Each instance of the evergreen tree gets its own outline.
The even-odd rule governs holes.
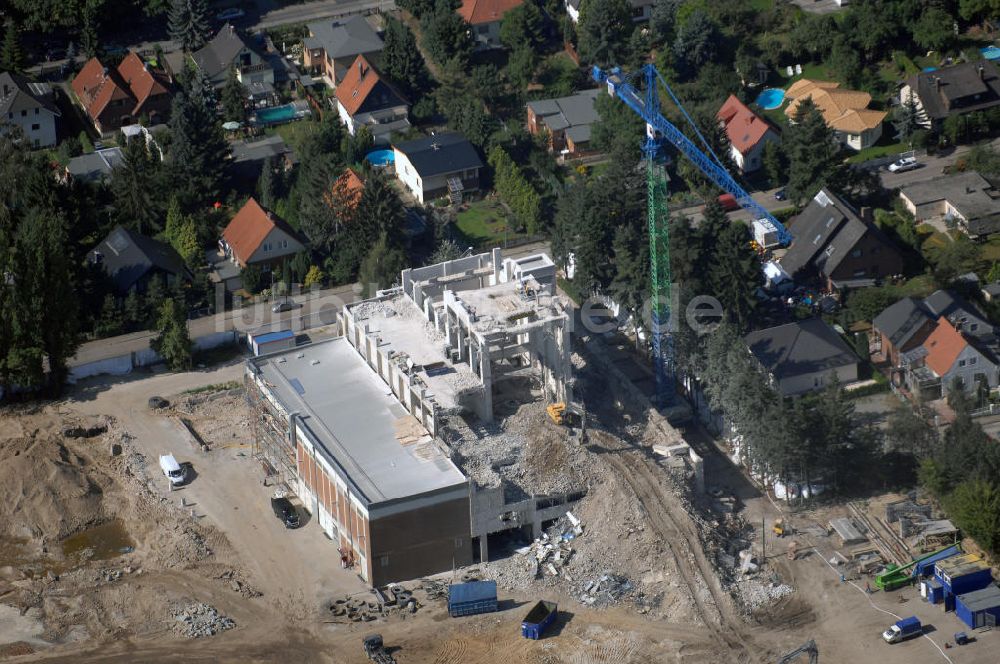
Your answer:
[[[464,69],[473,50],[473,45],[468,26],[457,12],[453,0],[436,0],[434,11],[420,19],[423,33],[424,45],[430,55],[438,64],[443,65],[453,61],[459,68]]]
[[[830,184],[839,165],[838,147],[834,142],[831,130],[827,126],[822,114],[812,101],[807,99],[801,102],[795,112],[794,124],[785,131],[783,146],[789,162],[787,191],[790,199],[798,206],[813,196],[821,188]]]
[[[687,78],[694,78],[698,73],[701,67],[715,57],[716,45],[718,40],[717,29],[715,25],[704,11],[697,9],[688,16],[686,21],[679,27],[673,47],[674,60],[680,73]]]
[[[101,338],[113,336],[121,334],[122,330],[122,318],[114,296],[113,294],[106,295],[101,308],[100,317],[95,328],[95,335]]]
[[[893,125],[896,131],[895,138],[899,141],[905,141],[910,139],[916,131],[921,129],[922,114],[913,95],[910,95],[893,111]]]
[[[658,45],[672,43],[676,35],[676,24],[677,12],[684,0],[656,0],[652,13],[650,21],[654,43]]]
[[[759,259],[751,247],[749,227],[740,223],[730,223],[717,238],[712,253],[712,260],[709,272],[709,280],[713,293],[722,305],[726,315],[741,334],[749,330],[757,304],[756,291],[764,285],[764,279]]]
[[[199,70],[189,81],[185,89],[174,96],[170,122],[172,142],[170,146],[169,161],[174,187],[185,209],[206,206],[218,198],[229,149],[220,125],[210,84]]]
[[[246,101],[248,96],[248,91],[239,79],[235,68],[231,68],[228,74],[226,84],[222,91],[221,97],[223,109],[223,120],[242,123],[246,121],[247,117]]]
[[[399,248],[391,245],[384,232],[371,248],[361,263],[358,272],[358,279],[362,286],[363,297],[373,297],[376,291],[390,286],[399,281],[401,271],[408,266],[408,260],[405,253]]]
[[[131,289],[125,299],[123,307],[123,320],[128,332],[140,329],[144,326],[146,319],[146,315],[143,309],[143,305],[142,298],[136,289]]]
[[[603,66],[620,63],[624,58],[628,40],[633,28],[631,17],[632,10],[628,0],[582,0],[580,7],[580,18],[577,26],[578,44],[578,52],[581,58],[587,62]]]
[[[98,22],[96,0],[86,0],[81,21],[80,33],[81,47],[84,54],[87,58],[92,58],[97,56],[99,52],[100,44],[98,37]]]
[[[8,20],[7,22],[2,45],[0,45],[0,71],[8,71],[18,73],[23,72],[24,62],[24,55],[21,46],[17,28],[13,20]]]
[[[787,167],[782,149],[776,141],[767,141],[764,146],[762,156],[762,163],[765,171],[771,184],[775,186],[779,186],[785,182],[787,170]]]
[[[546,29],[544,15],[535,0],[526,0],[522,4],[506,12],[503,16],[500,29],[500,39],[503,44],[512,50],[518,47],[524,47],[536,52],[544,45]]]
[[[160,162],[150,154],[146,144],[141,138],[132,138],[126,142],[123,152],[124,161],[112,171],[111,188],[114,200],[114,211],[118,223],[141,234],[151,235],[162,229],[161,220],[162,211],[158,204],[155,190]]]
[[[207,0],[172,0],[168,13],[168,31],[170,38],[179,44],[185,52],[192,52],[201,48],[209,39],[211,32],[209,20],[209,10]]]
[[[167,298],[159,308],[156,329],[158,334],[150,343],[151,348],[164,358],[169,368],[174,371],[182,371],[190,368],[192,361],[192,343],[187,329],[185,313],[182,307],[174,298]]]
[[[425,64],[419,52],[415,38],[407,26],[395,18],[388,15],[386,22],[384,43],[381,55],[382,68],[386,76],[399,86],[412,102],[427,94],[429,77]]]
[[[183,259],[189,267],[196,267],[202,259],[197,230],[194,220],[190,215],[184,215],[181,209],[176,195],[171,200],[166,219],[164,234],[167,240]]]
[[[275,172],[273,159],[269,156],[264,161],[259,179],[257,185],[257,199],[261,206],[267,209],[273,209],[275,201]]]
[[[167,298],[166,287],[163,278],[160,274],[154,274],[149,280],[147,285],[144,299],[146,306],[146,324],[150,326],[155,325],[157,313],[161,307],[163,302]]]
[[[462,250],[451,238],[446,238],[439,243],[429,258],[427,263],[432,265],[457,259],[462,255]]]

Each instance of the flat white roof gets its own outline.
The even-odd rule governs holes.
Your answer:
[[[251,360],[274,395],[290,413],[298,411],[300,426],[307,430],[328,462],[341,468],[369,503],[379,503],[410,497],[464,484],[468,480],[448,457],[439,450],[423,425],[406,410],[382,380],[344,338],[340,337]]]

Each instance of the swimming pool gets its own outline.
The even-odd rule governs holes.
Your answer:
[[[304,117],[310,113],[308,106],[304,107],[296,103],[290,103],[285,105],[270,108],[260,109],[255,114],[254,123],[260,125],[267,125],[284,123]]]
[[[996,46],[992,45],[987,47],[981,48],[980,51],[984,58],[991,60],[995,60],[1000,59],[1000,49]]]
[[[386,166],[394,163],[394,151],[390,149],[383,149],[370,152],[366,156],[367,161],[374,166]]]
[[[772,110],[780,107],[784,101],[785,94],[784,90],[777,88],[765,88],[754,101],[757,105],[766,110]]]
[[[935,67],[926,67],[921,70],[925,73],[928,73],[936,71],[938,69]]]

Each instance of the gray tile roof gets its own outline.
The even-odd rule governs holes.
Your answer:
[[[72,158],[67,166],[68,173],[75,179],[90,182],[94,182],[111,176],[113,169],[124,162],[124,156],[120,148],[114,147],[99,150]]]
[[[980,313],[976,307],[949,290],[937,290],[923,300],[924,306],[936,317],[946,317],[955,327],[963,332],[979,337],[992,337],[994,332],[992,324]]]
[[[244,48],[256,50],[251,42],[243,37],[240,32],[227,23],[219,31],[203,48],[193,53],[192,57],[197,65],[209,79],[216,81],[225,75],[240,51]]]
[[[528,106],[551,131],[559,131],[571,127],[588,126],[599,120],[595,105],[596,96],[603,91],[598,88],[577,93],[566,97],[528,102]]]
[[[274,135],[261,140],[236,142],[232,144],[231,149],[233,163],[239,163],[251,161],[262,161],[269,157],[277,157],[291,154],[294,161],[293,151],[280,136]]]
[[[778,380],[798,376],[822,372],[857,363],[860,359],[833,328],[819,317],[752,332],[745,336],[745,340],[751,352],[765,369]]]
[[[18,113],[22,110],[32,110],[37,107],[41,107],[58,117],[61,115],[51,98],[52,92],[51,87],[44,83],[35,83],[20,75],[9,72],[0,72],[0,122],[5,121],[7,113]]]
[[[383,41],[367,21],[362,16],[354,16],[346,20],[324,21],[313,22],[307,25],[311,36],[306,38],[304,42],[306,48],[323,48],[327,56],[334,59],[345,58],[352,58],[357,55],[382,51]]]
[[[96,247],[89,253],[88,258],[93,262],[100,262],[106,272],[112,279],[120,293],[126,292],[149,271],[155,268],[171,274],[187,276],[188,272],[180,255],[169,245],[133,232],[118,226]]]
[[[934,319],[931,311],[918,299],[911,297],[907,297],[888,307],[873,319],[873,326],[887,337],[893,346],[900,347],[910,340],[917,330],[927,322]]]
[[[482,167],[483,163],[473,145],[459,133],[443,133],[419,139],[396,144],[392,147],[405,154],[419,175],[423,178]]]
[[[796,218],[791,229],[794,241],[780,263],[785,272],[794,278],[796,274],[811,264],[822,274],[830,276],[848,255],[856,244],[868,233],[876,234],[888,246],[888,241],[876,227],[863,221],[850,206],[824,187]]]
[[[987,60],[978,60],[939,69],[932,72],[922,72],[907,79],[906,83],[917,95],[928,118],[940,120],[953,113],[963,113],[990,107],[1000,105],[1000,72],[994,64]]]
[[[966,220],[970,234],[981,235],[1000,232],[1000,192],[988,179],[975,172],[966,172],[913,184],[902,189],[900,195],[905,197],[916,206],[921,206],[946,201]]]

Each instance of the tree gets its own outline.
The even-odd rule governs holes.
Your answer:
[[[518,227],[530,234],[535,234],[540,230],[541,216],[541,198],[537,192],[503,148],[497,146],[491,150],[488,161],[494,172],[494,183],[498,192],[513,214]]]
[[[13,20],[8,20],[7,22],[2,45],[0,45],[0,70],[19,73],[23,71],[24,63],[24,55],[21,46],[17,28]]]
[[[942,246],[933,248],[928,253],[928,257],[934,268],[935,276],[939,283],[948,284],[956,277],[973,269],[978,262],[980,253],[978,247],[966,235],[962,234],[956,237],[950,242],[945,242]]]
[[[810,198],[821,188],[827,185],[839,164],[837,155],[838,149],[834,142],[832,133],[819,110],[810,99],[800,102],[794,116],[794,124],[787,129],[784,135],[784,150],[789,162],[787,191],[790,199],[798,206]]]
[[[263,273],[259,267],[252,264],[247,264],[241,270],[241,281],[244,290],[251,294],[257,294],[263,289],[264,283],[264,277]]]
[[[853,44],[843,34],[834,34],[829,57],[829,66],[836,74],[838,79],[843,80],[852,85],[857,85],[863,70],[860,54]]]
[[[709,282],[714,295],[720,302],[727,317],[741,334],[749,330],[757,304],[756,291],[764,285],[764,279],[759,259],[750,245],[750,230],[745,224],[731,223],[726,226],[713,244],[712,261],[709,273]]]
[[[399,85],[413,103],[428,93],[429,75],[413,34],[405,24],[393,17],[387,15],[383,48],[381,54],[381,60],[384,73],[390,80]]]
[[[142,328],[145,324],[147,318],[146,313],[143,309],[143,304],[142,299],[137,290],[133,288],[129,292],[124,301],[123,306],[123,321],[128,331],[134,331]]]
[[[676,36],[675,32],[677,11],[682,4],[684,0],[656,0],[651,14],[650,25],[652,29],[654,43],[658,45],[668,43],[672,43]]]
[[[156,193],[160,162],[150,153],[144,140],[137,137],[126,141],[123,152],[124,160],[112,170],[111,187],[114,200],[114,213],[118,223],[140,233],[149,235],[159,231],[162,227],[161,219],[162,211]]]
[[[538,59],[534,51],[529,48],[521,46],[514,49],[508,58],[507,74],[514,89],[524,91],[531,82],[534,76],[535,69]]]
[[[902,100],[902,103],[893,111],[893,125],[896,131],[895,139],[901,141],[909,140],[915,132],[921,128],[922,113],[917,105],[915,97],[911,95]]]
[[[593,144],[595,148],[609,155],[613,161],[620,161],[635,165],[641,157],[641,137],[645,135],[643,120],[623,103],[606,95],[598,95],[595,101],[595,109],[599,118],[591,127]]]
[[[275,187],[276,189],[274,163],[272,157],[268,156],[263,163],[261,173],[257,183],[257,201],[266,209],[273,209],[275,201]]]
[[[578,43],[578,53],[584,61],[603,66],[620,63],[624,58],[626,45],[633,28],[631,18],[631,6],[627,0],[582,0],[580,7],[580,15],[577,27]]]
[[[172,0],[168,14],[168,31],[171,39],[179,43],[185,52],[193,52],[199,49],[207,42],[211,32],[209,21],[209,12],[206,0]]]
[[[324,279],[324,275],[321,269],[315,265],[311,265],[306,273],[303,284],[304,288],[310,288],[315,285],[321,285]]]
[[[211,85],[199,69],[182,91],[175,94],[170,118],[171,140],[169,151],[169,164],[175,189],[185,210],[208,205],[219,196],[229,149],[219,122]]]
[[[364,297],[373,297],[376,291],[390,286],[398,281],[401,271],[407,267],[408,263],[405,253],[397,247],[390,246],[386,234],[382,233],[360,265],[358,278],[361,284]]]
[[[169,368],[174,371],[182,371],[190,368],[192,361],[192,343],[188,333],[184,311],[177,301],[172,298],[167,298],[160,307],[156,327],[157,335],[151,342],[150,347],[165,360]]]
[[[944,503],[949,515],[963,532],[992,554],[1000,553],[1000,488],[994,483],[981,480],[974,480],[960,483],[946,499]]]
[[[921,13],[920,17],[913,26],[912,31],[914,41],[925,49],[938,50],[946,50],[956,38],[953,28],[954,20],[944,9],[934,6],[926,7]]]
[[[502,43],[510,49],[525,47],[537,52],[543,45],[545,41],[545,21],[541,10],[536,3],[536,0],[526,0],[522,4],[506,12],[502,18],[499,35]]]
[[[926,414],[922,405],[912,406],[908,403],[902,403],[889,415],[886,432],[886,440],[888,447],[892,450],[905,453],[917,458],[924,458],[929,456],[938,442],[938,437],[935,431],[928,423]]]
[[[170,244],[178,253],[189,267],[195,267],[202,262],[201,247],[198,241],[198,235],[195,223],[191,215],[183,215],[177,197],[172,197],[167,214],[164,235]]]
[[[695,78],[702,66],[714,58],[716,50],[716,42],[718,38],[716,26],[704,11],[698,9],[693,12],[679,28],[673,46],[674,60],[680,73],[687,78]]]
[[[785,178],[787,171],[787,165],[784,153],[780,145],[775,141],[767,141],[764,146],[762,154],[762,163],[765,171],[772,185],[779,186],[785,182]]]
[[[235,67],[229,70],[226,83],[222,91],[221,95],[223,110],[223,120],[242,123],[246,121],[247,117],[246,101],[248,97],[248,91],[238,78]]]
[[[122,333],[122,324],[121,315],[115,298],[113,294],[107,294],[103,302],[98,323],[95,327],[95,335],[101,338],[117,335]]]
[[[446,238],[439,243],[428,260],[428,264],[435,264],[450,261],[459,258],[462,254],[462,250],[451,238]]]
[[[100,45],[98,37],[98,25],[97,0],[87,0],[84,7],[81,19],[80,36],[82,51],[87,58],[97,57]]]
[[[958,7],[959,15],[964,19],[970,21],[977,21],[995,17],[1000,13],[1000,0],[959,0]]]
[[[431,57],[439,64],[443,65],[453,60],[463,70],[474,49],[468,26],[456,11],[452,0],[436,0],[434,11],[420,19],[423,32],[424,45]]]

